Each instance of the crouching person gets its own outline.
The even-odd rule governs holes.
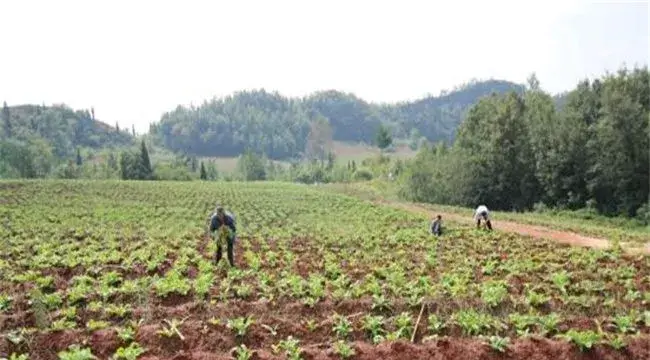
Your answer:
[[[442,224],[441,215],[437,215],[436,219],[431,223],[430,230],[432,234],[436,236],[440,236],[442,233]]]
[[[477,228],[480,228],[481,220],[483,220],[489,230],[492,230],[491,220],[490,220],[488,208],[484,205],[480,205],[476,210],[474,216],[474,220],[475,218]]]

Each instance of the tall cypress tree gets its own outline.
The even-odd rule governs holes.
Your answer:
[[[191,170],[194,174],[197,170],[197,160],[195,156],[192,156],[191,159]]]
[[[141,170],[140,179],[153,179],[153,172],[150,161],[147,149],[143,138],[141,142],[141,152],[140,156]]]
[[[6,100],[3,104],[2,114],[3,128],[6,139],[12,137],[12,129],[10,115],[10,111],[7,105]]]
[[[77,146],[76,157],[76,164],[77,166],[81,166],[83,161],[82,162],[82,157],[80,151],[80,150]]]
[[[200,165],[200,179],[203,180],[207,180],[207,173],[203,162],[201,162]]]
[[[118,168],[117,164],[117,160],[114,154],[111,151],[108,156],[107,163],[110,168],[114,170],[117,170]]]

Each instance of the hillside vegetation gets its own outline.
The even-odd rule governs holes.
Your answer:
[[[29,105],[9,106],[4,102],[1,115],[0,150],[0,177],[46,177],[60,165],[66,166],[69,161],[80,162],[81,149],[90,149],[97,150],[107,148],[117,148],[134,145],[134,135],[129,131],[122,131],[95,119],[93,110],[74,110],[64,105],[47,106]]]
[[[374,143],[380,125],[386,125],[393,137],[413,140],[417,142],[425,139],[432,142],[453,140],[455,131],[466,111],[482,97],[494,92],[501,93],[512,90],[523,91],[521,86],[505,81],[492,80],[471,83],[439,97],[429,97],[416,101],[390,105],[369,103],[352,94],[335,91],[321,91],[304,98],[290,98],[263,90],[239,92],[231,96],[207,101],[199,106],[179,107],[163,115],[159,123],[151,125],[151,135],[161,144],[174,151],[201,156],[235,156],[249,150],[264,154],[272,159],[298,158],[304,155],[313,122],[324,122],[332,140],[350,142]]]

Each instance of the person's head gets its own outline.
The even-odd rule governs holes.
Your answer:
[[[440,220],[441,220],[441,215],[437,215],[437,219]]]
[[[215,210],[216,214],[221,218],[225,215],[225,211],[223,207],[221,205],[217,204]]]

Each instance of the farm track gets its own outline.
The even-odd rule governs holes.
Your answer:
[[[491,222],[495,230],[513,233],[538,239],[549,239],[557,242],[574,246],[588,247],[598,249],[608,249],[611,245],[610,240],[582,235],[574,232],[551,229],[545,226],[524,224],[511,221],[503,221],[499,220]],[[416,204],[384,200],[380,200],[373,203],[405,210],[415,213],[422,214],[432,218],[439,213],[444,219],[455,223],[473,225],[473,220],[458,214],[445,212],[435,211]],[[643,246],[622,244],[623,250],[630,254],[641,254],[650,255],[650,243],[647,243]]]

